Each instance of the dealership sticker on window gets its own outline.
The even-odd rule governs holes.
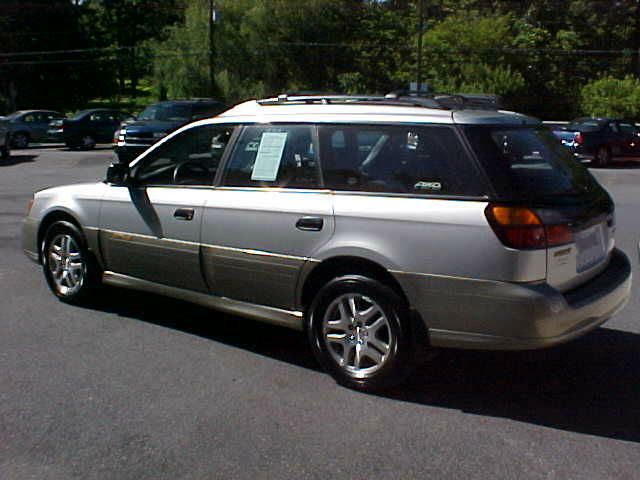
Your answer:
[[[287,138],[287,133],[264,132],[262,135],[251,177],[251,180],[260,181],[275,181],[277,176]]]

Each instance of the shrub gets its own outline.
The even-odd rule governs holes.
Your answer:
[[[628,75],[621,79],[610,76],[605,76],[587,83],[581,90],[581,107],[584,113],[591,116],[598,116],[619,117],[631,119],[636,119],[640,117],[640,80],[630,75]]]

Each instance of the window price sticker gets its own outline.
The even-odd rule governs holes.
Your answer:
[[[277,176],[287,138],[288,133],[263,132],[251,176],[251,180],[258,181],[275,181]]]

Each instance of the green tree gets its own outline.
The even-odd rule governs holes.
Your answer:
[[[513,55],[508,49],[514,45],[515,33],[512,28],[513,18],[509,15],[484,17],[472,15],[451,15],[430,27],[424,35],[423,41],[428,84],[436,91],[467,93],[490,93],[508,97],[512,97],[523,92],[525,85],[524,78],[520,72],[512,67]]]
[[[89,41],[79,26],[79,19],[85,10],[84,5],[75,5],[67,0],[31,0],[27,2],[16,0],[2,0],[0,4],[0,97],[4,98],[0,113],[19,108],[64,108],[81,104],[92,94],[106,92],[109,86],[100,74],[102,63],[89,53],[80,51],[89,47]]]
[[[619,117],[631,119],[636,119],[640,118],[640,80],[627,74],[624,78],[616,78],[612,76],[605,76],[587,83],[582,89],[580,93],[580,104],[584,113],[590,116],[600,116]]]
[[[85,11],[82,17],[82,26],[93,41],[94,46],[103,48],[112,47],[115,53],[113,65],[115,69],[120,93],[125,93],[126,81],[130,80],[130,93],[135,96],[139,78],[151,70],[152,63],[148,58],[148,52],[145,47],[147,41],[163,38],[165,27],[181,19],[183,7],[181,0],[164,0],[160,2],[156,0],[85,0],[83,4]]]

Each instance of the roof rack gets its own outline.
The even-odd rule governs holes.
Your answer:
[[[386,97],[392,99],[397,99],[403,101],[410,99],[414,101],[425,101],[429,102],[433,101],[439,104],[440,108],[444,108],[453,110],[460,109],[472,109],[495,110],[503,108],[501,96],[493,94],[487,94],[435,93],[429,93],[403,90],[399,90],[387,94]]]
[[[259,100],[256,102],[262,106],[276,105],[309,104],[366,104],[421,107],[439,109],[450,109],[431,98],[411,97],[403,97],[399,98],[388,96],[356,95],[299,95],[291,96],[287,94],[282,94],[277,97]]]
[[[472,109],[491,110],[498,110],[503,108],[501,96],[489,94],[461,94],[431,93],[416,92],[404,90],[397,90],[384,96],[374,95],[311,94],[303,95],[285,93],[272,98],[257,100],[257,103],[264,106],[275,105],[314,104],[360,104],[419,107],[444,110]]]

